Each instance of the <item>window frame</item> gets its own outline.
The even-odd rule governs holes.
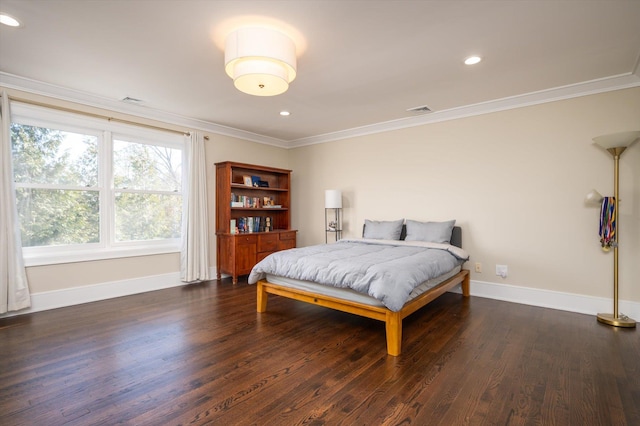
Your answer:
[[[120,190],[113,187],[113,141],[116,136],[131,142],[162,146],[182,150],[181,188],[178,194],[182,197],[182,207],[184,212],[187,196],[188,145],[184,136],[168,131],[155,130],[140,126],[131,125],[54,109],[16,102],[11,103],[11,122],[23,125],[42,127],[85,134],[98,137],[98,176],[97,186],[90,189],[99,191],[99,229],[100,243],[93,243],[53,246],[22,247],[25,266],[33,266],[109,259],[180,252],[182,238],[155,240],[123,241],[115,241],[115,194]],[[79,189],[68,185],[46,184],[34,184],[14,182],[15,188],[28,188],[45,187],[51,189]]]

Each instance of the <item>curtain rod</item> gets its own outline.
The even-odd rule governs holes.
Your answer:
[[[164,131],[190,136],[190,131],[181,131],[148,124],[140,123],[129,120],[106,116],[106,115],[79,110],[77,109],[48,104],[41,102],[28,99],[11,96],[8,96],[9,99],[14,101],[57,110],[71,113],[80,114],[94,118],[105,119],[110,122],[114,122],[148,128],[151,129]],[[204,140],[209,140],[209,136],[204,136]]]

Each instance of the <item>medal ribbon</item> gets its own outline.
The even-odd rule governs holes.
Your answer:
[[[616,208],[615,204],[616,202],[615,197],[604,197],[602,202],[599,229],[600,241],[603,248],[608,250],[613,244],[615,240],[616,224],[615,212]]]

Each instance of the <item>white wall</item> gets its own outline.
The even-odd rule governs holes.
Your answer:
[[[640,87],[561,101],[298,148],[292,151],[294,209],[292,213],[294,225],[299,228],[299,245],[307,245],[324,242],[324,189],[342,189],[346,236],[360,236],[364,219],[389,220],[403,218],[434,221],[456,219],[463,229],[463,244],[471,256],[468,268],[481,261],[483,273],[471,273],[475,283],[488,283],[540,290],[543,298],[558,292],[607,299],[612,297],[613,256],[600,250],[598,232],[599,208],[584,206],[584,195],[594,187],[606,196],[613,194],[613,161],[610,154],[591,143],[594,136],[628,130],[640,130]],[[622,156],[620,170],[621,191],[620,235],[620,299],[640,302],[640,144],[635,144]],[[505,280],[495,275],[495,264],[508,264],[509,274]]]

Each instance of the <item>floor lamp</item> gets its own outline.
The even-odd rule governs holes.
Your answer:
[[[341,212],[342,208],[342,192],[339,190],[325,190],[325,243],[328,243],[328,235],[333,233],[336,241],[341,240],[342,228]],[[333,220],[331,220],[330,213],[333,209]]]
[[[602,323],[618,327],[636,327],[636,321],[618,312],[618,263],[619,265],[618,252],[619,218],[618,210],[619,200],[619,159],[623,152],[635,142],[640,139],[640,131],[632,131],[600,136],[593,139],[595,144],[607,150],[613,156],[614,162],[614,197],[615,201],[613,209],[613,216],[616,222],[616,229],[613,237],[613,241],[612,245],[614,253],[614,277],[613,314],[607,313],[597,313],[597,320]]]

